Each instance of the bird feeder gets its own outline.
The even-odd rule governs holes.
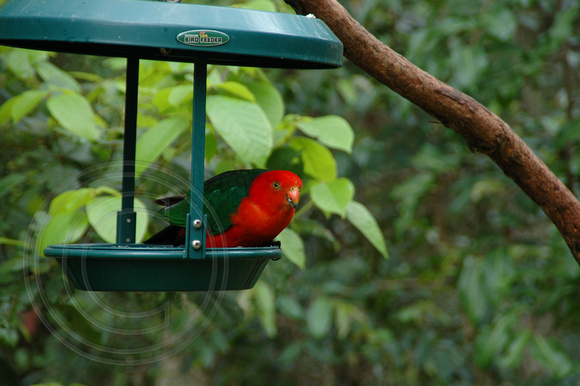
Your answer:
[[[0,45],[68,53],[127,58],[127,70],[122,185],[122,206],[117,213],[117,244],[72,244],[47,246],[45,255],[56,259],[69,279],[77,289],[95,291],[194,291],[247,289],[253,287],[269,260],[282,257],[278,246],[254,248],[205,248],[206,220],[203,214],[203,199],[207,64],[276,68],[323,69],[340,67],[342,63],[342,44],[321,20],[314,17],[234,8],[149,1],[109,0],[12,0],[0,8]],[[181,247],[135,244],[136,214],[134,210],[136,130],[137,124],[139,59],[194,63],[193,106],[190,212],[187,219],[185,246]]]

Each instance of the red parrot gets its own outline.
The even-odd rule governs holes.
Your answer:
[[[296,174],[283,170],[268,171],[261,169],[229,171],[215,176],[204,182],[204,212],[207,216],[208,222],[206,241],[206,248],[238,247],[253,247],[265,245],[273,240],[290,223],[299,200],[299,192],[302,187],[302,181]],[[155,200],[154,203],[164,206],[160,215],[171,224],[145,242],[149,244],[164,244],[183,245],[185,241],[185,233],[186,217],[190,210],[189,198],[191,192],[184,196],[171,197]]]

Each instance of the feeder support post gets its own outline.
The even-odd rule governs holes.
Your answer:
[[[127,57],[126,84],[125,126],[124,131],[123,156],[122,185],[122,210],[117,212],[117,243],[121,244],[136,243],[136,212],[134,211],[135,179],[136,139],[138,96],[139,64],[139,58],[135,57]]]
[[[205,255],[205,244],[206,226],[207,222],[203,210],[203,194],[205,151],[206,98],[207,72],[207,58],[202,55],[197,55],[194,64],[194,84],[192,133],[191,178],[190,212],[187,217],[186,236],[186,249],[188,258],[202,259]]]

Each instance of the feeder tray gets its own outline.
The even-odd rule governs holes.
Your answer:
[[[76,244],[50,246],[45,249],[45,255],[57,258],[69,279],[77,289],[92,291],[133,291],[137,290],[158,291],[195,291],[220,290],[238,290],[252,288],[269,261],[280,258],[280,247],[246,248],[208,248],[203,259],[186,259],[184,248],[138,244]]]
[[[269,260],[277,260],[282,256],[279,246],[255,248],[205,248],[206,219],[203,214],[203,193],[207,64],[216,64],[256,67],[314,69],[336,68],[342,65],[342,44],[323,22],[313,17],[233,8],[148,1],[110,0],[11,0],[0,9],[0,45],[77,54],[127,57],[127,78],[123,153],[122,206],[117,215],[117,244],[76,244],[47,246],[45,255],[56,259],[71,282],[77,289],[93,291],[194,291],[247,289],[253,287]],[[187,62],[194,62],[194,84],[191,179],[191,200],[186,229],[186,242],[184,247],[135,244],[136,214],[134,210],[136,129],[139,59]]]

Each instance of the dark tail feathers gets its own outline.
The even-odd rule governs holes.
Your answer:
[[[177,246],[184,245],[185,237],[185,228],[179,226],[173,225],[169,225],[159,232],[154,235],[150,238],[144,242],[145,244],[166,245],[170,245]]]

